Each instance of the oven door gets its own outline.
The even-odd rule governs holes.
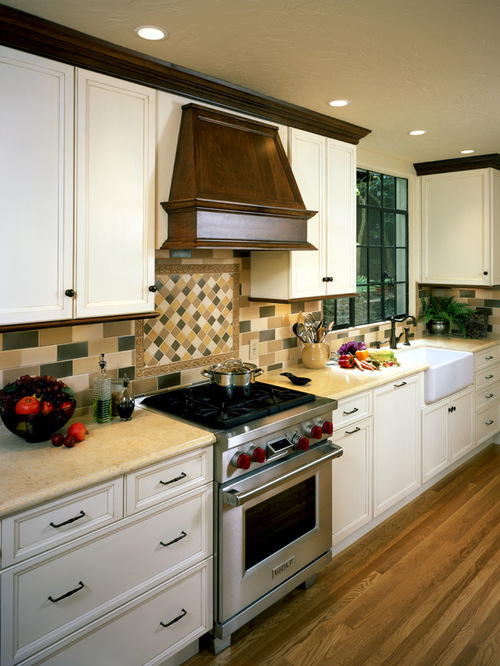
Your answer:
[[[217,545],[218,552],[217,571],[217,621],[224,623],[331,550],[332,542],[332,480],[331,459],[342,455],[342,448],[325,441],[306,452],[302,452],[247,476],[220,486]]]

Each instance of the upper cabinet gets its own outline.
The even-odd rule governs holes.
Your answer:
[[[308,241],[316,247],[316,251],[251,252],[251,297],[269,301],[311,300],[356,293],[355,226],[356,149],[354,145],[323,137],[300,130],[289,129],[289,157],[296,180],[307,208],[319,212],[308,223]]]
[[[493,168],[473,169],[423,175],[421,179],[422,193],[422,283],[480,286],[500,285],[500,172]]]
[[[2,93],[0,112],[0,131],[2,150],[0,165],[0,188],[4,220],[0,274],[4,287],[0,307],[0,325],[18,324],[148,312],[154,310],[154,294],[148,289],[154,282],[154,171],[155,93],[148,88],[86,71],[0,46],[0,82]]]

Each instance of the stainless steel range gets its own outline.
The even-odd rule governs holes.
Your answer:
[[[225,398],[214,384],[201,384],[153,395],[142,400],[143,405],[204,426],[216,435],[214,462],[215,498],[215,575],[214,624],[211,648],[216,654],[230,644],[233,632],[293,589],[301,585],[307,587],[315,581],[318,570],[331,560],[332,530],[332,481],[331,460],[342,455],[342,450],[328,439],[333,432],[332,411],[337,405],[336,401],[255,381],[248,394]]]

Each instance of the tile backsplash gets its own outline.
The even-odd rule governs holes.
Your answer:
[[[137,371],[136,334],[136,321],[120,321],[14,332],[0,333],[0,387],[24,374],[51,374],[66,382],[75,392],[79,407],[91,405],[93,379],[99,370],[98,359],[101,353],[105,354],[107,369],[115,379],[126,375],[133,380],[133,390],[136,395],[176,385],[200,381],[203,364],[193,367],[188,363],[183,365],[169,349],[162,355],[160,342],[154,350],[160,371],[149,377]],[[200,267],[199,275],[210,273],[215,265],[224,272],[223,266],[227,265],[227,272],[235,271],[239,279],[236,287],[240,292],[232,297],[238,306],[238,317],[232,322],[237,328],[238,347],[234,355],[249,362],[249,342],[258,339],[259,358],[254,363],[267,370],[282,368],[300,361],[301,344],[291,330],[300,310],[314,314],[317,320],[321,318],[322,301],[276,304],[250,301],[250,258],[248,253],[219,250],[207,251],[197,250],[188,258],[171,258],[168,251],[159,251],[157,255],[158,278],[172,273],[167,267],[187,265]],[[466,289],[451,287],[431,290],[435,296],[453,296],[474,306],[489,309],[489,331],[500,334],[500,289]],[[328,336],[333,350],[347,339],[364,340],[369,347],[378,340],[387,341],[390,329],[387,324],[334,331]],[[195,328],[193,312],[185,313],[186,305],[180,297],[171,301],[178,322],[186,322],[189,329]],[[206,356],[206,365],[210,365],[221,351],[230,351],[227,337],[213,345],[214,355]],[[157,338],[168,337],[171,332],[166,319],[165,331],[155,323]],[[215,309],[217,317],[229,312],[231,307],[226,299],[225,305]],[[425,330],[420,322],[417,329],[410,327],[410,335],[421,335]],[[204,293],[203,307],[207,306],[207,294],[213,294],[210,287]],[[199,350],[195,331],[191,337],[195,340],[193,350]],[[430,290],[419,287],[418,295],[426,295]],[[145,342],[151,352],[152,334]],[[186,343],[184,353],[190,346]]]

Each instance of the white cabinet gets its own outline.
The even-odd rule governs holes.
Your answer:
[[[2,526],[4,544],[17,543],[19,527],[32,548],[17,549],[18,557],[11,567],[12,556],[6,559],[1,575],[1,665],[12,666],[22,661],[24,665],[79,663],[82,654],[89,654],[100,645],[101,653],[121,664],[159,663],[194,642],[212,627],[212,581],[213,495],[211,477],[211,448],[179,456],[169,462],[171,467],[154,466],[93,489],[80,492],[4,520]],[[167,496],[137,484],[137,479],[160,478],[157,473],[180,470],[180,478]],[[132,503],[125,503],[126,513],[121,515],[124,484],[128,488]],[[144,501],[142,510],[133,491],[138,488]],[[55,530],[61,537],[47,539]],[[110,488],[116,501],[109,500]],[[167,484],[172,479],[162,476]]]
[[[474,447],[473,416],[473,393],[472,388],[467,388],[447,398],[432,404],[422,410],[422,481],[426,482],[438,473],[463,456]]]
[[[422,176],[422,283],[493,286],[500,283],[500,188],[500,172],[491,168]]]
[[[420,438],[419,415],[422,398],[421,374],[417,374],[383,386],[374,390],[374,515],[377,516],[419,487],[420,483]]]
[[[371,394],[367,393],[345,401],[340,401],[337,410],[333,413],[351,414],[351,420],[347,414],[340,429],[335,429],[332,440],[343,448],[343,455],[332,463],[333,479],[333,542],[334,546],[371,520],[373,516],[372,491],[373,437],[373,422],[370,414],[362,414],[368,402],[371,413]],[[362,415],[361,419],[353,419],[353,411]]]
[[[3,208],[4,234],[0,264],[0,279],[11,286],[5,293],[0,306],[0,325],[140,313],[154,310],[154,294],[148,290],[154,283],[154,188],[155,92],[148,88],[65,65],[0,46],[0,85],[2,92],[0,111],[0,133],[2,148],[0,160],[0,193]]]
[[[355,202],[356,176],[356,146],[291,128],[289,138],[289,156],[295,177],[307,208],[319,212],[308,223],[308,241],[317,247],[317,251],[265,252],[251,252],[251,297],[281,301],[323,298],[356,293],[355,236],[356,219]]]
[[[475,371],[475,394],[476,426],[475,441],[478,446],[500,431],[500,346],[496,345],[474,355]]]
[[[74,68],[66,65],[0,46],[0,87],[2,98],[0,106],[0,197],[2,209],[2,240],[0,254],[0,283],[4,285],[0,306],[0,324],[72,318],[73,302],[64,295],[65,289],[73,287],[73,124]]]

